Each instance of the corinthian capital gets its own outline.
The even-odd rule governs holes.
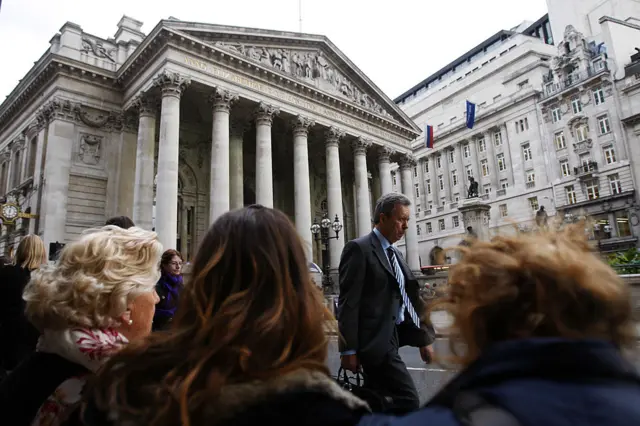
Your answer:
[[[162,92],[162,96],[173,96],[180,97],[184,91],[191,83],[190,79],[179,74],[165,69],[154,78],[153,85],[160,88]]]
[[[378,161],[381,162],[390,162],[391,160],[391,156],[395,154],[396,152],[395,150],[390,147],[386,145],[385,145],[378,147],[377,151],[378,157]]]
[[[137,109],[140,115],[155,115],[157,111],[158,107],[158,100],[155,96],[144,93],[140,93],[142,94],[137,95],[132,102],[132,108]]]
[[[352,141],[352,147],[354,155],[366,155],[367,150],[372,144],[370,141],[365,139],[361,137],[358,137],[358,138]]]
[[[401,170],[404,170],[411,169],[417,165],[417,162],[414,156],[410,154],[405,154],[401,155],[398,162]]]
[[[213,105],[214,111],[229,112],[232,105],[234,103],[238,100],[238,95],[232,92],[222,88],[216,88],[214,92],[210,96],[210,101]]]
[[[299,115],[290,122],[293,128],[293,132],[294,136],[299,135],[307,136],[309,129],[315,125],[315,121],[303,116]]]
[[[273,121],[273,116],[280,114],[280,108],[261,102],[256,109],[255,112],[256,124],[265,124],[271,126]]]
[[[345,132],[339,129],[334,127],[331,127],[325,131],[325,141],[326,145],[333,145],[338,146],[340,139],[344,137],[345,133]]]

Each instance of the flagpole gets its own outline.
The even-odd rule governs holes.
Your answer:
[[[298,1],[299,11],[299,32],[302,33],[302,0],[300,0]]]

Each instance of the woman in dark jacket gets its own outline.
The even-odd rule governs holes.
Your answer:
[[[178,304],[180,294],[183,288],[183,282],[182,271],[183,259],[181,254],[177,250],[169,249],[163,253],[160,266],[161,276],[156,286],[156,291],[160,300],[156,307],[153,325],[153,331],[166,329],[170,324],[175,314]]]
[[[185,289],[170,332],[152,334],[141,343],[125,348],[104,366],[91,390],[85,396],[84,421],[87,426],[124,425],[169,426],[177,425],[244,426],[262,425],[353,426],[368,409],[365,403],[341,388],[330,376],[326,365],[328,338],[325,332],[325,315],[330,315],[324,305],[323,297],[311,280],[303,244],[294,226],[283,212],[260,206],[251,206],[223,214],[211,227],[204,239],[193,264],[193,277]]]
[[[462,260],[450,270],[448,295],[442,306],[453,316],[452,342],[464,343],[465,353],[457,359],[463,370],[422,409],[404,417],[370,416],[361,421],[361,426],[413,426],[426,425],[449,426],[472,425],[502,426],[531,425],[560,426],[579,425],[640,426],[640,378],[635,368],[623,355],[623,349],[636,347],[636,335],[630,302],[630,291],[613,270],[593,253],[584,236],[584,223],[559,233],[525,234],[515,237],[496,237],[490,242],[471,241],[471,246],[461,248]]]
[[[15,264],[11,265],[6,265],[0,269],[0,285],[2,297],[0,299],[0,355],[2,366],[6,371],[12,370],[24,359],[35,350],[39,334],[35,327],[30,324],[24,313],[25,304],[22,297],[24,289],[29,281],[31,272],[46,263],[46,253],[43,241],[37,235],[27,235],[20,242],[16,251]]]

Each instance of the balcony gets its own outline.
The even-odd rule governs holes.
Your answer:
[[[506,194],[506,189],[501,189],[497,190],[497,193],[496,193],[498,197],[505,196]]]
[[[578,85],[594,77],[609,71],[608,66],[606,62],[600,62],[595,66],[592,65],[587,68],[586,72],[574,72],[570,74],[564,79],[558,83],[548,82],[545,85],[543,93],[543,99],[550,98]]]
[[[598,166],[597,162],[593,161],[589,161],[578,167],[574,167],[574,175],[579,178],[587,178],[592,177],[594,173],[598,172]]]
[[[526,182],[526,189],[534,189],[535,187],[535,181],[528,181],[530,182]]]

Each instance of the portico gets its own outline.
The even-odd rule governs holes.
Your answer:
[[[120,214],[132,214],[134,222],[145,228],[155,227],[164,248],[176,248],[191,257],[209,225],[227,211],[252,203],[258,203],[284,211],[294,222],[312,260],[320,263],[321,251],[313,240],[310,229],[315,217],[338,215],[345,227],[339,239],[331,241],[329,252],[331,269],[336,271],[345,241],[371,232],[372,201],[383,192],[391,191],[391,162],[412,163],[410,143],[421,133],[415,124],[325,37],[166,20],[161,21],[117,67],[116,78],[122,94],[120,114],[135,121],[135,155],[129,161],[120,154],[119,162],[135,163],[133,170],[121,170],[111,196],[120,200],[112,209]],[[419,269],[415,235],[407,235],[407,258],[412,269]],[[403,191],[413,200],[413,173],[402,173]],[[74,99],[81,109],[86,104],[95,107],[90,100]],[[55,117],[78,125],[76,117]],[[75,129],[68,133],[71,145],[75,143]]]

